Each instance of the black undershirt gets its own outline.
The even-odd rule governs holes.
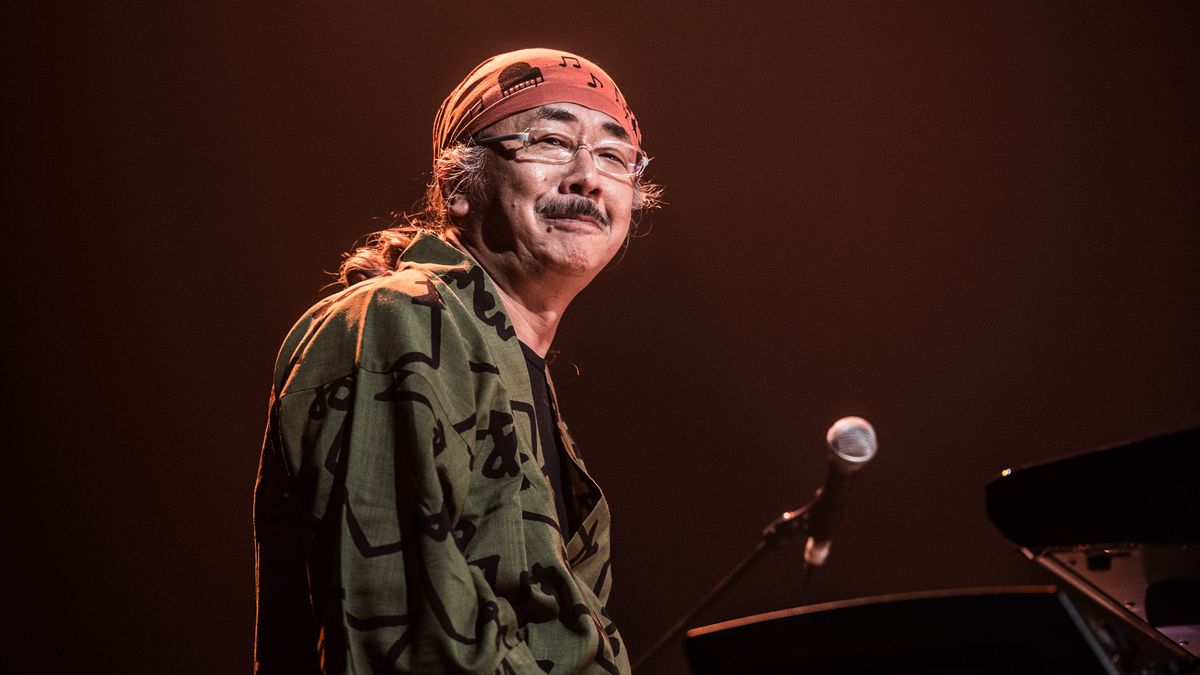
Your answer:
[[[556,430],[545,371],[545,360],[521,341],[520,345],[525,357],[530,379],[538,438],[538,445],[541,449],[543,460],[543,472],[549,480],[554,496],[558,520],[564,540],[569,538],[574,529],[567,504],[570,485],[562,442]]]

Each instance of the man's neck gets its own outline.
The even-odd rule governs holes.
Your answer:
[[[486,271],[499,292],[505,311],[512,323],[518,338],[541,357],[545,357],[551,346],[562,316],[575,294],[571,291],[572,285],[561,280],[538,277],[532,278],[518,270],[495,269],[481,262],[468,246],[451,232],[443,233],[444,240],[460,250]]]
[[[545,358],[554,339],[565,305],[558,310],[547,307],[532,308],[518,296],[511,294],[502,284],[496,283],[507,314],[512,322],[518,338],[541,357]]]

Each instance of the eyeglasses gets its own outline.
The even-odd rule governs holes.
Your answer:
[[[614,178],[625,180],[641,175],[651,158],[635,146],[618,141],[604,141],[588,144],[562,131],[544,128],[531,128],[519,133],[474,139],[476,143],[481,144],[521,140],[523,152],[533,161],[555,164],[566,164],[573,161],[581,148],[587,148],[591,153],[597,170],[601,173]]]

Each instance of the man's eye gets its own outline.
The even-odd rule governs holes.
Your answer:
[[[628,163],[619,153],[608,151],[599,153],[598,157],[603,161],[624,167],[628,167]]]
[[[611,160],[627,166],[636,161],[634,152],[630,149],[618,146],[602,146],[596,149],[597,157],[602,157],[607,160]]]
[[[535,141],[539,144],[543,144],[548,146],[569,147],[570,145],[569,141],[564,138],[556,136],[543,136]]]

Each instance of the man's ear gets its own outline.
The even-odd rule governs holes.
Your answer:
[[[469,203],[465,195],[461,191],[456,191],[444,197],[447,213],[450,217],[456,220],[462,220],[467,216],[470,210]]]

